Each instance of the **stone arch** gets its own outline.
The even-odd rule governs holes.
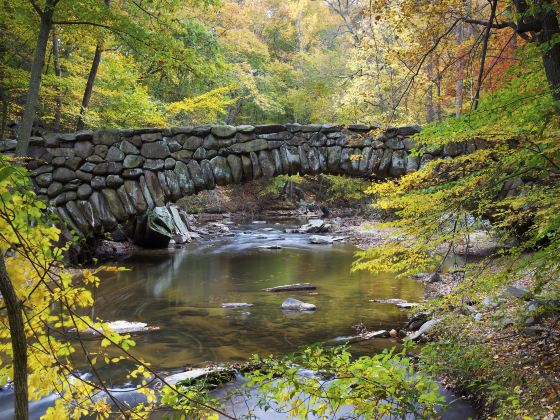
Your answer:
[[[112,230],[116,226],[144,215],[148,210],[174,202],[182,197],[222,185],[236,184],[263,177],[272,177],[284,174],[338,174],[361,177],[396,177],[418,169],[421,163],[445,153],[450,156],[463,153],[464,144],[458,144],[450,151],[438,150],[427,153],[421,158],[409,154],[413,144],[409,138],[420,130],[417,126],[381,128],[363,125],[344,126],[327,124],[268,124],[232,126],[227,125],[119,130],[84,131],[62,134],[49,134],[33,140],[31,153],[34,158],[29,164],[38,193],[54,207],[64,221],[80,236],[87,238]]]

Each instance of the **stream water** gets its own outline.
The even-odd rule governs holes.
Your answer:
[[[270,222],[266,224],[237,225],[231,229],[232,235],[175,249],[141,251],[119,262],[131,271],[103,274],[101,285],[95,296],[95,315],[106,320],[142,321],[161,330],[135,336],[135,354],[152,363],[158,371],[172,373],[183,370],[185,366],[203,365],[206,361],[223,362],[246,361],[254,352],[262,355],[289,353],[304,345],[329,340],[337,337],[355,335],[353,325],[363,322],[369,330],[388,329],[404,325],[407,313],[390,304],[373,303],[368,300],[395,298],[416,301],[422,298],[423,288],[416,282],[387,275],[373,276],[364,272],[350,273],[355,247],[348,245],[312,245],[308,243],[308,235],[286,234],[284,229],[295,225]],[[266,293],[263,288],[306,281],[318,287],[315,293],[304,292]],[[317,311],[306,313],[283,312],[280,305],[289,296],[317,305]],[[373,339],[352,347],[356,354],[369,354],[397,344],[392,339]],[[467,405],[457,407],[447,418],[467,419],[473,413]],[[114,369],[103,374],[109,376],[114,384],[124,385],[124,370]],[[220,304],[230,302],[250,302],[253,307],[238,309],[223,309]],[[9,397],[0,395],[0,415],[7,413]],[[35,405],[34,416],[39,415],[52,400]],[[262,249],[268,245],[280,245],[281,249]]]

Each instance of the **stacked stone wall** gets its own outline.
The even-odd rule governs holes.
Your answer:
[[[186,196],[221,185],[236,184],[263,177],[272,177],[283,174],[314,174],[323,173],[376,178],[397,177],[417,169],[425,162],[437,156],[454,156],[465,152],[463,143],[426,153],[421,158],[408,153],[414,147],[409,137],[419,131],[419,127],[411,126],[382,129],[363,125],[340,126],[336,125],[275,125],[263,125],[175,127],[167,129],[149,128],[125,130],[105,130],[46,135],[42,138],[33,138],[30,153],[34,158],[29,165],[38,192],[80,236],[87,237],[114,229],[117,225],[131,220],[152,208],[162,206]],[[15,141],[0,142],[0,150],[9,152],[15,148]]]

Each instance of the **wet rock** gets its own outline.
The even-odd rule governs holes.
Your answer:
[[[164,162],[164,166],[166,170],[173,170],[175,167],[176,162],[175,159],[171,158],[167,158]]]
[[[106,187],[106,181],[105,177],[99,176],[94,176],[91,181],[91,187],[96,190],[98,190]]]
[[[174,225],[174,229],[175,233],[172,239],[177,243],[181,244],[191,242],[192,239],[187,226],[184,222],[180,215],[179,210],[174,205],[169,208],[169,213],[171,214]]]
[[[49,186],[47,190],[47,195],[50,197],[54,197],[61,193],[63,190],[63,184],[58,182],[52,182]]]
[[[229,125],[220,125],[218,126],[214,126],[211,128],[211,132],[214,136],[222,138],[226,138],[233,137],[237,131],[236,127]]]
[[[123,183],[124,182],[122,178],[118,175],[108,175],[106,179],[106,183],[107,187],[115,189],[120,187]]]
[[[142,142],[154,142],[162,139],[162,133],[160,132],[154,132],[150,133],[144,133],[140,135]]]
[[[200,368],[194,369],[184,372],[177,373],[164,378],[165,383],[173,386],[179,384],[190,385],[195,381],[204,378],[204,382],[207,384],[214,384],[214,385],[226,382],[232,378],[235,372],[231,369],[222,367],[210,367],[208,368]]]
[[[403,303],[397,303],[396,306],[401,309],[410,309],[414,307],[419,306],[419,303],[405,302]]]
[[[207,160],[203,160],[200,164],[201,169],[202,173],[206,186],[206,188],[210,190],[215,188],[216,182],[213,171],[211,163]]]
[[[287,298],[282,304],[282,309],[284,310],[297,311],[312,311],[316,310],[316,306],[312,304],[308,303],[292,298]]]
[[[240,125],[236,127],[236,130],[241,133],[250,133],[254,131],[255,129],[255,127],[251,125]]]
[[[104,197],[111,212],[118,221],[123,221],[127,218],[127,214],[117,192],[113,189],[106,188],[101,191]]]
[[[163,169],[164,167],[164,160],[162,159],[146,159],[146,160],[143,165],[143,168],[149,170],[158,171]]]
[[[236,143],[230,146],[226,150],[230,153],[238,153],[236,154],[244,153],[257,152],[263,150],[267,150],[269,146],[267,140],[261,138],[242,143]]]
[[[330,231],[331,225],[320,219],[310,219],[308,223],[300,227],[300,228],[296,230],[300,233],[324,233]]]
[[[506,293],[516,298],[522,299],[526,298],[530,291],[526,289],[527,288],[512,286],[507,286],[506,289]]]
[[[70,191],[68,192],[64,192],[61,194],[55,197],[53,201],[52,201],[55,206],[61,206],[69,201],[75,200],[77,199],[77,195],[75,191]]]
[[[107,230],[113,229],[117,224],[117,222],[114,216],[110,211],[105,200],[105,199],[101,193],[96,191],[97,192],[93,192],[88,201],[91,205],[92,210],[95,220],[100,221],[102,226]]]
[[[332,244],[334,241],[334,237],[332,236],[313,235],[309,237],[309,243],[314,244]]]
[[[112,145],[109,149],[105,159],[108,161],[120,161],[124,160],[125,156],[125,154],[118,148]]]
[[[268,288],[263,289],[263,291],[272,292],[296,291],[307,290],[316,290],[316,286],[313,285],[309,283],[294,283],[296,284],[292,284],[284,285]]]
[[[345,343],[353,344],[354,343],[365,341],[375,338],[386,338],[390,336],[388,330],[380,330],[376,331],[367,332],[354,336],[342,337],[338,337],[327,342],[329,344],[333,344],[337,345]]]
[[[228,164],[226,158],[221,156],[217,156],[210,160],[210,162],[214,176],[216,184],[219,185],[227,185],[231,183],[232,177],[230,169]]]
[[[378,299],[370,300],[370,302],[380,303],[393,304],[398,304],[407,303],[407,301],[403,299],[392,298],[390,299]]]
[[[433,319],[426,322],[421,326],[419,330],[408,336],[408,338],[415,341],[420,339],[423,335],[431,331],[436,325],[438,321],[434,319]]]
[[[260,166],[264,177],[266,178],[270,178],[274,176],[275,170],[274,164],[271,158],[270,152],[262,150],[258,153],[258,157]]]
[[[198,148],[202,146],[203,140],[202,138],[194,136],[190,136],[185,140],[183,144],[183,148],[190,151],[194,151],[198,149]]]
[[[54,181],[58,181],[64,183],[71,181],[75,179],[76,179],[76,173],[68,168],[60,167],[58,168],[57,168],[53,171],[52,178]]]
[[[131,322],[123,320],[120,320],[107,323],[107,328],[119,334],[132,333],[145,332],[156,331],[161,328],[153,326],[148,326],[148,324],[141,322]],[[103,333],[103,329],[95,330],[89,328],[83,333],[88,334],[97,335]]]
[[[147,213],[146,220],[138,219],[137,222],[137,229],[135,233],[134,241],[138,244],[147,248],[165,248],[169,245],[169,240],[175,235],[175,226],[171,215],[166,207],[161,206],[150,209]]]
[[[143,173],[143,172],[142,168],[133,168],[131,169],[124,169],[122,175],[124,179],[136,179],[140,177]]]
[[[245,303],[222,303],[221,307],[223,308],[230,309],[244,308],[253,306],[253,304]]]
[[[242,161],[240,157],[232,154],[227,156],[227,162],[231,170],[231,173],[233,180],[234,183],[239,183],[242,181],[243,175]]]
[[[49,172],[48,173],[44,173],[39,175],[35,178],[35,181],[39,187],[43,187],[46,188],[52,183],[53,179],[53,174]]]
[[[164,159],[170,156],[170,151],[166,143],[162,141],[157,141],[152,143],[144,143],[141,148],[140,154],[146,158],[157,159]]]
[[[196,190],[198,191],[206,189],[206,183],[205,183],[201,168],[198,162],[192,160],[187,164],[188,172]]]
[[[124,187],[128,196],[130,197],[132,202],[133,202],[136,209],[140,214],[147,210],[147,204],[143,195],[141,187],[138,181],[128,180],[124,180]]]
[[[131,143],[129,141],[123,140],[120,145],[119,147],[122,152],[126,155],[136,155],[140,153],[139,149]]]
[[[81,184],[77,191],[77,195],[79,199],[86,199],[91,195],[93,191],[90,185],[86,184]]]

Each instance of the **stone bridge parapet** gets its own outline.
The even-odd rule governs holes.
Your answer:
[[[34,159],[28,164],[39,195],[48,200],[64,221],[82,237],[89,237],[112,230],[118,225],[132,221],[152,208],[163,206],[186,196],[221,185],[236,184],[263,177],[272,177],[284,174],[338,174],[351,176],[384,178],[400,176],[408,172],[417,170],[424,162],[439,155],[454,156],[462,153],[460,144],[457,149],[431,151],[420,157],[408,154],[413,145],[409,137],[420,131],[418,126],[395,127],[383,129],[362,125],[327,125],[271,124],[231,126],[227,125],[119,130],[84,131],[62,134],[49,134],[41,138],[33,138],[30,153]],[[9,151],[15,147],[15,142],[9,140],[0,143],[0,151]]]

